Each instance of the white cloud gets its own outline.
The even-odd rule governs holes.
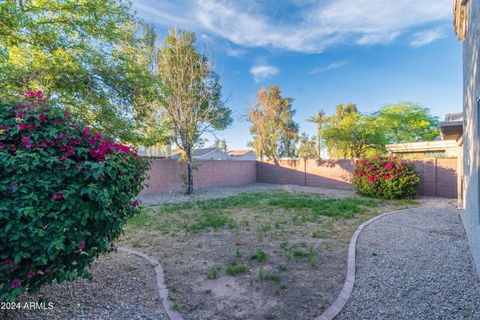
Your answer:
[[[451,0],[341,0],[303,1],[295,0],[288,0],[299,12],[291,12],[295,19],[275,19],[269,14],[274,11],[275,3],[227,0],[199,0],[171,2],[167,0],[136,0],[135,7],[149,17],[158,16],[158,23],[170,27],[174,25],[200,32],[206,32],[228,40],[237,45],[248,47],[268,47],[301,52],[320,52],[332,45],[344,43],[351,43],[360,45],[389,43],[402,34],[407,34],[414,28],[427,24],[441,23],[453,19]]]
[[[431,43],[437,40],[442,39],[447,37],[446,31],[444,27],[439,27],[431,29],[422,31],[414,34],[410,43],[411,47],[420,47]]]
[[[278,74],[279,70],[277,67],[266,64],[260,64],[253,66],[250,70],[250,72],[257,83],[267,79]]]
[[[343,61],[340,61],[332,63],[326,66],[313,69],[310,72],[310,74],[316,74],[324,72],[330,70],[340,68],[344,66],[350,62],[346,60]]]

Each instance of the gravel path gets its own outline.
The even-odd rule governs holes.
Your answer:
[[[352,296],[343,310],[335,319],[369,319],[443,319],[447,320],[462,319],[480,319],[480,283],[475,273],[468,245],[459,215],[459,210],[444,200],[427,201],[427,207],[419,208],[385,217],[367,226],[360,236],[357,248],[357,277]]]
[[[209,199],[227,197],[231,195],[246,192],[252,192],[265,191],[280,190],[296,192],[316,193],[324,195],[328,197],[339,198],[351,197],[355,195],[354,190],[342,190],[313,187],[307,187],[295,185],[283,185],[260,183],[254,183],[252,184],[229,187],[220,187],[195,190],[194,195],[186,195],[182,192],[167,193],[141,196],[140,199],[143,204],[148,205],[157,205],[165,203],[174,203]]]
[[[144,259],[131,254],[121,253],[112,253],[102,257],[93,264],[91,271],[93,278],[92,282],[82,279],[71,282],[46,286],[36,295],[23,295],[19,301],[23,307],[25,302],[36,302],[44,298],[53,303],[53,310],[0,310],[0,319],[10,320],[45,319],[85,320],[90,319],[103,320],[116,319],[120,320],[141,319],[163,320],[168,319],[162,306],[156,283],[156,277],[153,267]]]

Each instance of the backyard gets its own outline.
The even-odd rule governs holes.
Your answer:
[[[172,307],[183,315],[185,319],[311,319],[321,314],[335,299],[342,287],[345,279],[346,255],[350,237],[359,224],[381,213],[419,205],[417,201],[407,200],[390,201],[359,197],[350,191],[345,191],[297,187],[285,188],[272,186],[268,188],[249,187],[237,188],[239,192],[219,198],[193,200],[174,203],[152,204],[145,206],[138,215],[130,219],[118,244],[143,252],[159,260],[163,267]],[[113,271],[122,274],[129,270],[124,278],[133,277],[142,283],[150,281],[154,282],[151,272],[146,272],[137,265],[121,267],[125,264],[124,253],[121,258],[101,258],[100,265],[109,259],[124,261],[119,267],[112,267]],[[99,316],[94,311],[84,307],[73,310],[65,307],[64,312],[78,316],[82,315]],[[62,300],[62,293],[58,296],[46,293],[59,290],[48,290],[41,296],[58,305]],[[155,308],[143,307],[142,317],[156,318]],[[29,316],[27,311],[14,315],[23,318]],[[98,293],[99,300],[105,299],[105,295]],[[104,276],[100,275],[94,282],[103,280]],[[153,293],[147,285],[143,291]]]

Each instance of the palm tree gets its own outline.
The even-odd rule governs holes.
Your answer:
[[[306,120],[309,122],[318,124],[317,125],[317,158],[319,162],[321,159],[321,133],[322,125],[327,119],[325,112],[323,110],[319,110],[316,115],[311,117]]]

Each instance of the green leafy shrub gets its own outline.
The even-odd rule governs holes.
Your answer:
[[[388,157],[376,156],[376,158],[359,160],[355,161],[354,169],[353,184],[357,192],[364,195],[374,197],[378,197],[386,199],[401,199],[410,198],[415,195],[420,179],[414,169],[412,164],[403,161],[394,157]]]
[[[57,107],[49,106],[48,100],[43,97],[41,91],[27,93],[20,104],[13,105],[0,101],[0,301],[14,301],[23,292],[34,292],[46,283],[68,281],[80,276],[88,277],[87,267],[99,256],[114,249],[113,241],[119,236],[126,219],[137,212],[138,200],[134,199],[141,190],[149,164],[136,156],[136,151],[127,146],[113,142],[72,119],[69,113]]]

